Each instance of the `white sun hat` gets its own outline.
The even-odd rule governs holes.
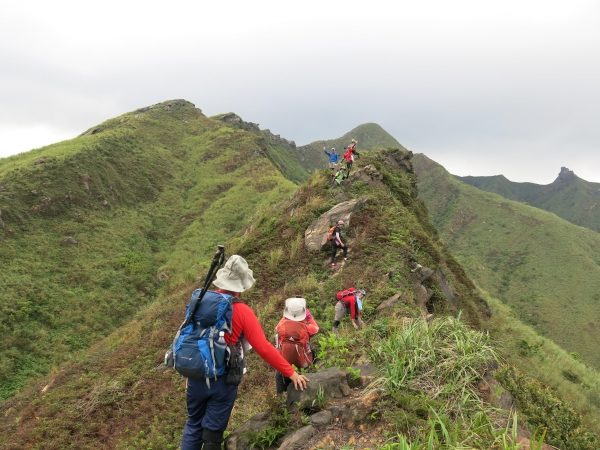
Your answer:
[[[285,318],[295,321],[303,321],[306,317],[306,299],[299,297],[295,297],[286,299],[286,305],[283,313]]]
[[[215,286],[228,291],[239,293],[243,292],[251,287],[255,283],[255,279],[253,277],[253,271],[249,269],[246,260],[242,257],[238,255],[232,255],[227,261],[222,269],[218,270],[216,276],[214,283]]]

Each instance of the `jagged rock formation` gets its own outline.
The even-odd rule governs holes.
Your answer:
[[[565,167],[561,167],[561,170],[557,178],[554,182],[554,183],[561,182],[566,182],[577,179],[577,177],[574,173],[574,172]]]

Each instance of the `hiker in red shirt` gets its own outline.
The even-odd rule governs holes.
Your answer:
[[[232,255],[223,268],[218,271],[214,283],[217,288],[214,292],[235,296],[232,306],[232,334],[226,333],[225,338],[228,344],[245,349],[254,348],[261,358],[275,369],[290,379],[296,389],[303,390],[307,387],[308,378],[297,373],[294,369],[279,353],[267,339],[253,310],[240,300],[240,294],[251,287],[255,282],[253,271],[249,269],[246,260],[238,255]],[[238,391],[238,385],[226,384],[227,373],[212,380],[208,385],[205,380],[188,378],[186,395],[188,415],[180,450],[220,450],[223,438]],[[245,367],[245,359],[242,357],[242,367]],[[199,322],[200,318],[195,315],[194,320]]]
[[[309,367],[314,362],[314,352],[311,348],[310,343],[310,338],[318,332],[319,328],[311,313],[306,307],[306,299],[299,297],[286,299],[286,304],[282,318],[276,327],[276,347],[282,356],[291,364],[300,369]],[[277,393],[280,394],[286,391],[291,381],[289,378],[283,376],[280,372],[276,372],[276,379]]]
[[[348,177],[351,171],[352,166],[354,158],[353,157],[352,151],[350,148],[346,148],[346,150],[343,156],[344,160],[345,160],[347,173],[346,172],[346,177]]]
[[[366,291],[362,289],[357,290],[353,288],[350,288],[335,295],[340,298],[335,307],[335,314],[332,331],[335,335],[338,331],[338,327],[342,319],[346,314],[350,314],[352,319],[352,323],[355,329],[361,329],[363,325],[361,318],[362,300],[366,294]]]

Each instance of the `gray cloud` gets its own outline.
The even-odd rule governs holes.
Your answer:
[[[12,5],[0,19],[0,57],[4,64],[0,76],[0,155],[30,149],[26,145],[45,128],[64,140],[106,119],[143,106],[173,98],[187,98],[209,115],[231,110],[300,144],[341,135],[362,122],[377,122],[411,150],[426,153],[459,175],[503,174],[516,181],[551,182],[563,164],[590,181],[600,181],[598,153],[600,106],[600,91],[595,87],[600,74],[599,6],[594,1],[517,1],[331,2],[232,1],[225,4],[142,1],[77,2],[65,0],[50,3],[33,0]]]

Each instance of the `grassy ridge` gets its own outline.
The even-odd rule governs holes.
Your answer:
[[[383,174],[384,187],[371,188],[363,182],[331,189],[328,174],[320,171],[275,209],[264,210],[227,244],[228,253],[238,253],[247,258],[258,282],[243,297],[256,310],[265,331],[273,330],[279,319],[286,296],[303,295],[322,329],[316,342],[322,366],[333,365],[344,367],[369,358],[392,369],[402,364],[403,370],[389,372],[383,382],[389,386],[380,402],[377,416],[385,425],[386,448],[426,448],[427,439],[450,448],[463,448],[466,443],[475,448],[515,448],[503,444],[506,434],[494,421],[492,412],[476,398],[475,382],[492,351],[486,334],[472,331],[465,322],[446,317],[457,314],[437,291],[430,306],[438,317],[430,327],[418,319],[421,314],[415,307],[411,278],[412,258],[433,269],[443,269],[460,298],[459,307],[470,325],[488,329],[504,343],[508,360],[535,374],[542,359],[550,372],[553,363],[563,365],[571,358],[550,343],[541,345],[535,333],[515,319],[507,308],[489,298],[496,316],[486,322],[478,292],[438,237],[422,202],[414,197],[415,176],[409,171],[391,171],[385,160],[390,150],[367,155],[359,164],[371,164]],[[161,365],[164,352],[183,316],[185,305],[198,282],[172,286],[170,293],[137,313],[135,319],[92,347],[0,405],[0,446],[7,448],[176,448],[180,441],[185,415],[184,380]],[[304,231],[316,218],[338,202],[361,196],[369,197],[369,204],[353,216],[347,233],[351,259],[335,275],[331,273],[327,253],[310,253],[304,246]],[[265,407],[265,399],[274,388],[272,371],[251,351],[248,372],[243,381],[230,425],[231,429]],[[365,329],[356,333],[345,320],[335,338],[327,332],[334,314],[334,292],[351,284],[366,288],[369,294],[364,303]],[[572,364],[573,375],[586,384],[561,386],[587,415],[585,425],[594,431],[599,424],[597,407],[589,407],[587,398],[598,385],[597,375],[577,361]],[[399,305],[384,314],[375,314],[378,303],[397,293],[401,294]],[[405,316],[415,318],[409,327],[402,329]],[[548,372],[544,379],[552,384],[556,379]],[[563,417],[558,409],[554,418],[559,423]],[[526,349],[527,358],[512,349]]]
[[[380,126],[374,123],[367,123],[358,126],[338,139],[322,140],[318,141],[299,147],[298,150],[302,156],[302,165],[310,171],[320,170],[328,166],[328,157],[323,152],[323,147],[326,147],[329,153],[333,147],[339,155],[343,155],[345,147],[350,144],[352,139],[358,140],[358,151],[365,150],[370,150],[376,147],[384,148],[389,147],[404,149],[400,143]]]
[[[271,207],[291,195],[295,188],[270,162],[260,145],[262,138],[206,117],[188,101],[172,101],[126,114],[93,128],[94,133],[22,154],[0,160],[0,207],[5,226],[0,231],[0,338],[4,344],[0,350],[0,398],[5,398],[32,376],[47,373],[53,365],[65,360],[73,351],[86,348],[129,320],[144,305],[160,297],[165,289],[194,280],[215,242],[222,242],[238,230],[262,208]],[[71,235],[79,244],[65,247],[60,243]],[[162,284],[156,278],[159,273],[164,274]]]
[[[238,252],[246,257],[257,278],[256,286],[244,296],[257,312],[265,330],[272,330],[279,319],[285,297],[298,294],[305,296],[314,315],[325,331],[331,322],[335,304],[331,300],[336,291],[347,284],[358,284],[368,289],[370,299],[365,305],[365,319],[370,325],[345,355],[333,354],[326,359],[345,365],[353,364],[361,354],[360,348],[396,324],[395,315],[420,315],[414,305],[414,295],[410,281],[411,255],[432,268],[443,268],[453,286],[461,296],[460,304],[471,323],[482,323],[484,314],[473,292],[473,286],[453,259],[438,241],[423,205],[413,197],[414,175],[409,173],[390,173],[383,162],[373,155],[364,157],[385,174],[387,189],[370,189],[360,182],[342,192],[330,187],[328,174],[318,173],[289,200],[276,210],[266,211],[236,237],[228,247],[229,252]],[[0,445],[39,448],[85,448],[101,445],[114,448],[167,448],[178,443],[185,418],[182,380],[171,371],[165,372],[159,368],[166,347],[181,318],[190,292],[197,283],[176,287],[173,293],[140,312],[136,319],[56,371],[50,376],[4,402],[0,408]],[[312,254],[303,245],[304,231],[316,217],[339,201],[340,195],[348,199],[364,194],[371,199],[371,204],[353,218],[349,236],[352,240],[351,261],[336,277],[331,277],[327,254]],[[254,354],[250,363],[250,371],[242,386],[232,425],[239,423],[264,406],[265,373],[272,373]],[[403,300],[394,314],[376,317],[374,311],[377,303],[399,292],[403,293]],[[451,310],[443,299],[434,296],[432,306],[440,315]],[[86,426],[78,425],[83,414]],[[266,387],[273,387],[270,375]],[[350,331],[343,325],[342,334]]]
[[[569,222],[600,232],[600,183],[592,183],[577,177],[571,172],[565,169],[553,183],[546,185],[540,185],[532,183],[521,183],[511,182],[502,175],[489,177],[455,177],[459,180],[485,191],[496,193],[508,199],[520,201],[553,213]]]
[[[550,213],[479,190],[456,180],[441,166],[422,155],[414,157],[415,168],[419,175],[419,195],[428,205],[434,222],[444,240],[471,277],[494,297],[498,298],[511,307],[524,322],[534,327],[538,333],[551,339],[569,352],[576,352],[582,359],[596,368],[600,367],[600,352],[596,346],[590,344],[600,338],[600,324],[597,319],[600,315],[600,235],[590,230],[573,225]]]

